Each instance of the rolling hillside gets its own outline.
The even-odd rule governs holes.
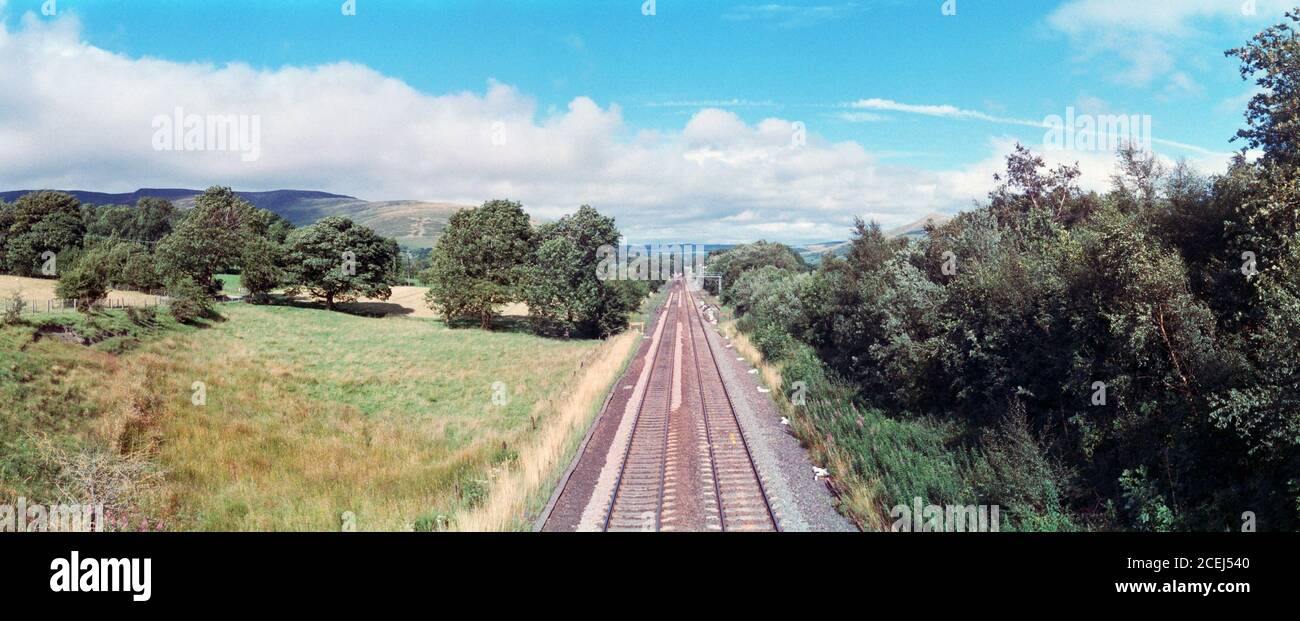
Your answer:
[[[326,216],[340,215],[373,229],[382,235],[396,239],[403,246],[414,248],[431,247],[453,213],[467,205],[413,201],[386,201],[372,202],[348,196],[316,191],[290,190],[276,190],[264,192],[237,192],[240,196],[255,206],[277,213],[297,226],[308,225]],[[66,191],[84,203],[97,205],[120,204],[133,205],[142,197],[155,197],[167,199],[183,209],[191,208],[201,191],[189,189],[146,189],[128,193],[106,193],[78,190]],[[0,199],[10,203],[31,190],[0,191]]]
[[[941,226],[951,220],[951,216],[931,213],[914,222],[884,231],[888,237],[902,237],[917,238],[925,236],[925,228],[927,224],[933,223],[937,226]],[[846,256],[851,248],[851,241],[833,241],[806,245],[795,249],[809,263],[818,263],[823,255],[828,252],[836,256]]]
[[[885,231],[889,237],[898,237],[902,236],[911,237],[921,237],[925,236],[925,229],[927,225],[932,223],[936,226],[941,226],[952,220],[951,216],[944,215],[935,213],[931,213],[916,221],[909,224]]]

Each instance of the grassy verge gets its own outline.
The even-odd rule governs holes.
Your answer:
[[[465,517],[457,526],[463,530],[528,530],[541,512],[567,466],[574,458],[588,429],[598,414],[615,381],[626,371],[641,340],[644,327],[666,297],[666,293],[662,291],[646,299],[638,313],[640,324],[619,335],[606,340],[593,355],[589,364],[580,365],[568,382],[562,398],[551,405],[556,415],[544,431],[519,455],[521,467],[496,482],[487,505]]]
[[[549,340],[526,334],[449,329],[435,320],[404,318],[371,319],[310,309],[222,305],[226,319],[204,329],[184,328],[141,341],[134,349],[115,352],[44,338],[32,342],[35,327],[4,329],[4,370],[0,372],[0,394],[19,404],[3,429],[6,454],[0,473],[4,494],[47,497],[58,492],[50,466],[33,446],[25,459],[12,459],[10,447],[36,435],[51,438],[67,451],[92,451],[146,458],[161,476],[157,484],[136,500],[135,511],[178,530],[335,530],[353,523],[359,530],[442,529],[453,525],[491,503],[501,478],[531,471],[529,447],[537,446],[556,424],[566,423],[565,396],[581,395],[592,365],[582,365],[604,346],[600,342]]]
[[[107,508],[123,514],[142,498],[141,476],[148,477],[147,456],[132,449],[127,435],[116,435],[101,426],[107,419],[100,399],[113,388],[104,380],[124,375],[123,352],[171,333],[192,333],[199,328],[180,325],[165,314],[146,309],[142,311],[108,311],[85,315],[73,312],[44,313],[27,317],[22,325],[0,327],[0,435],[0,502],[13,502],[19,495],[42,503],[65,500],[86,501],[85,487],[94,487]]]
[[[956,460],[944,450],[945,438],[941,430],[919,421],[902,422],[889,419],[873,409],[856,407],[852,391],[832,380],[811,352],[798,352],[789,360],[779,365],[769,363],[747,335],[737,329],[734,321],[728,321],[722,325],[738,352],[757,368],[781,411],[788,417],[795,435],[808,450],[813,463],[828,469],[840,512],[864,530],[886,530],[890,527],[889,506],[917,496],[927,499],[950,498],[962,495],[951,487],[958,480]],[[796,405],[790,397],[802,393],[804,403]]]
[[[977,504],[980,499],[1000,499],[1002,506],[1001,530],[1053,531],[1079,528],[1058,509],[1060,493],[1053,482],[1060,478],[1039,454],[1025,429],[1010,429],[990,438],[977,450],[962,443],[963,430],[925,417],[895,417],[862,404],[855,390],[833,376],[807,345],[792,345],[778,365],[766,360],[761,349],[730,319],[721,324],[737,351],[759,370],[780,409],[786,414],[796,435],[808,450],[814,463],[829,469],[840,512],[865,530],[888,530],[892,526],[891,508],[920,497],[925,503],[966,505]],[[792,395],[801,395],[800,404],[793,403]]]

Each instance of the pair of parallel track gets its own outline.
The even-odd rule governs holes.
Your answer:
[[[665,321],[651,366],[648,385],[638,409],[603,526],[605,531],[711,530],[730,531],[771,531],[780,530],[722,375],[717,355],[707,336],[701,314],[683,281],[676,280],[661,321]],[[697,388],[698,400],[684,399],[679,392],[687,379]]]

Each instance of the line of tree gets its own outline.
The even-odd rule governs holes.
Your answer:
[[[113,288],[164,293],[181,302],[172,304],[173,314],[186,321],[211,312],[211,301],[222,289],[217,274],[237,273],[251,303],[267,303],[273,290],[284,289],[287,296],[303,292],[322,298],[329,309],[362,296],[386,299],[400,263],[397,243],[343,217],[329,217],[299,229],[275,213],[252,206],[226,187],[212,187],[196,198],[194,208],[183,212],[163,199],[143,198],[134,206],[84,206],[67,193],[43,191],[26,194],[11,204],[0,202],[0,272],[22,276],[59,277],[58,296],[78,301],[78,308],[91,309]]]
[[[605,281],[598,278],[599,248],[617,246],[621,236],[613,220],[586,206],[558,221],[534,227],[518,202],[497,200],[454,214],[434,250],[403,254],[395,242],[343,217],[328,217],[299,229],[273,212],[254,207],[227,187],[212,187],[196,198],[193,209],[179,210],[166,200],[145,197],[135,206],[84,206],[65,192],[35,191],[10,204],[0,203],[0,271],[23,276],[59,277],[58,296],[78,301],[78,308],[91,309],[113,288],[163,293],[185,301],[172,307],[182,320],[191,320],[212,311],[211,300],[223,290],[218,274],[239,274],[249,302],[266,304],[277,289],[292,297],[304,292],[323,300],[328,310],[361,297],[388,299],[393,284],[404,284],[420,266],[419,278],[430,287],[427,302],[450,322],[473,321],[488,329],[506,304],[527,303],[530,327],[539,334],[569,337],[604,337],[626,329],[628,316],[656,283],[635,280]]]
[[[588,205],[557,221],[534,227],[520,203],[507,200],[492,200],[453,215],[430,255],[430,268],[421,275],[429,290],[425,301],[449,323],[472,321],[487,330],[506,304],[520,302],[528,304],[531,327],[536,333],[566,337],[605,337],[625,330],[630,312],[636,309],[644,297],[660,283],[634,280],[603,280],[598,277],[599,252],[602,247],[617,247],[621,236],[612,217],[603,216]]]
[[[1288,24],[1271,28],[1231,54],[1242,61],[1242,76],[1259,78],[1240,138],[1263,155],[1254,161],[1239,155],[1225,174],[1204,177],[1183,163],[1167,170],[1153,155],[1123,148],[1109,193],[1082,192],[1075,165],[1048,169],[1041,158],[1018,146],[987,203],[914,241],[886,237],[877,225],[858,222],[848,257],[827,256],[813,271],[782,261],[760,265],[746,258],[787,255],[767,248],[738,248],[712,258],[714,270],[743,267],[722,295],[767,357],[783,364],[786,389],[805,398],[802,435],[837,469],[845,504],[865,525],[889,527],[889,507],[919,497],[936,504],[1000,504],[1006,527],[1022,529],[1118,528],[1148,530],[1300,529],[1300,133],[1300,52],[1293,13]]]

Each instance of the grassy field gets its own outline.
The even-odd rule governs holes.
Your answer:
[[[230,296],[240,295],[242,286],[242,277],[238,274],[219,274],[214,277],[222,285],[221,292],[223,295]]]
[[[0,275],[0,302],[6,301],[16,294],[20,295],[30,305],[29,310],[45,311],[45,301],[58,298],[55,292],[58,281],[53,279],[30,278],[7,275]],[[158,298],[141,292],[110,290],[107,299],[114,301],[120,300],[130,305],[154,305]],[[39,304],[39,308],[34,307]]]
[[[386,301],[368,298],[360,298],[357,302],[340,304],[339,308],[345,312],[372,315],[382,314],[426,318],[435,318],[439,315],[429,307],[425,299],[428,288],[419,286],[393,286],[391,295]],[[527,305],[522,303],[511,303],[499,308],[502,317],[527,317],[529,313]]]
[[[392,315],[422,318],[434,318],[438,316],[428,305],[424,297],[429,288],[420,286],[391,286],[391,296],[385,300],[362,297],[355,302],[339,304],[339,309],[345,312],[369,316]],[[220,274],[215,277],[222,285],[222,294],[228,296],[240,295],[242,284],[240,274]],[[500,310],[501,315],[507,317],[528,317],[528,305],[521,303],[511,303],[503,306]],[[305,302],[313,301],[310,296],[300,295],[298,299]]]
[[[112,337],[142,341],[124,354],[100,344],[88,347],[40,337],[32,327],[0,328],[0,396],[18,406],[5,415],[0,437],[7,454],[0,461],[0,497],[52,495],[58,491],[55,461],[100,454],[121,471],[148,473],[150,484],[131,491],[130,511],[173,530],[338,530],[350,521],[359,530],[431,530],[453,527],[473,512],[475,528],[510,528],[523,518],[511,495],[535,496],[536,490],[496,482],[525,474],[530,485],[546,480],[552,465],[537,455],[552,434],[570,437],[574,411],[588,412],[603,396],[636,336],[606,342],[549,340],[521,333],[449,329],[436,320],[406,317],[366,318],[311,309],[233,304],[219,306],[225,318],[201,329],[164,324],[143,334]],[[105,314],[99,323],[124,322],[118,312]],[[482,515],[488,506],[506,506],[489,520]]]

